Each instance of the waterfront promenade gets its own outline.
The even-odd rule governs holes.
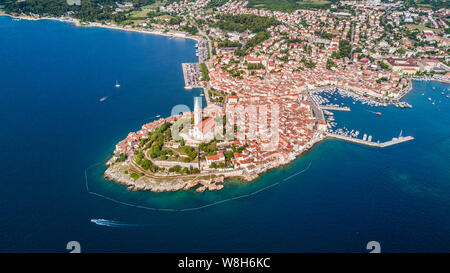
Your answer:
[[[311,106],[313,115],[318,122],[320,120],[325,121],[325,119],[323,111],[314,101],[315,100],[309,99],[310,103],[311,101]]]
[[[333,133],[327,133],[327,137],[330,137],[348,141],[352,142],[369,146],[382,148],[390,146],[404,142],[409,141],[414,139],[415,138],[411,136],[392,138],[392,140],[384,142],[375,142],[356,138],[348,136],[345,136]]]

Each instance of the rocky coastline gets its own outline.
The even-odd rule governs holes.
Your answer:
[[[109,167],[104,174],[104,178],[112,182],[127,186],[127,190],[134,191],[169,192],[173,192],[183,190],[187,191],[193,189],[197,192],[203,192],[207,190],[212,191],[224,189],[224,184],[228,180],[237,178],[244,183],[254,182],[260,175],[273,169],[279,168],[290,164],[296,159],[304,153],[310,150],[313,146],[326,138],[323,134],[314,138],[306,145],[304,149],[292,155],[292,159],[286,162],[279,162],[275,165],[265,168],[259,170],[254,173],[250,174],[242,169],[234,169],[230,171],[205,172],[194,175],[178,175],[160,174],[152,177],[145,175],[141,176],[136,180],[129,175],[131,163],[130,159],[124,162],[115,162],[111,158],[105,165]]]
[[[225,181],[226,175],[210,175],[200,174],[197,176],[170,176],[150,177],[145,175],[138,178],[139,179],[133,179],[127,172],[129,169],[128,163],[124,162],[120,163],[110,164],[103,177],[113,182],[127,186],[127,189],[132,191],[147,190],[154,192],[172,192],[182,190],[190,190],[194,188],[196,192],[202,192],[206,190],[212,191],[222,189]],[[228,176],[228,178],[235,177],[233,176]]]

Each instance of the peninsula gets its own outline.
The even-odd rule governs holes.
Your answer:
[[[372,137],[365,135],[361,140],[356,133],[333,129],[332,111],[351,111],[350,107],[335,106],[319,95],[324,92],[337,92],[372,105],[384,106],[392,104],[404,108],[413,107],[399,100],[412,88],[412,79],[450,81],[449,33],[448,20],[450,11],[447,5],[423,6],[411,0],[405,3],[372,1],[284,1],[290,4],[275,4],[273,0],[223,1],[202,0],[192,1],[120,1],[99,5],[77,7],[55,0],[55,6],[44,11],[27,1],[13,4],[0,0],[0,8],[9,14],[29,18],[56,17],[62,20],[71,20],[82,26],[99,26],[196,40],[199,63],[182,64],[186,89],[203,88],[207,106],[202,108],[202,97],[195,98],[193,111],[181,110],[169,117],[159,119],[144,125],[138,132],[132,132],[116,146],[105,173],[107,179],[126,185],[131,190],[150,190],[156,192],[194,189],[198,191],[222,189],[225,179],[236,177],[251,182],[262,173],[290,162],[321,140],[331,137],[380,148],[411,140],[412,136],[398,136],[386,142],[372,141]],[[93,12],[85,14],[86,8]]]

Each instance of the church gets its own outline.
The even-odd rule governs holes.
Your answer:
[[[190,131],[190,138],[194,141],[208,142],[214,138],[214,133],[216,128],[216,122],[213,117],[209,117],[203,120],[202,117],[202,106],[201,108],[202,102],[201,97],[194,97],[194,123],[193,127]]]

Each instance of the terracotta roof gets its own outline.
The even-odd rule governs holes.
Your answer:
[[[224,160],[225,158],[223,153],[221,152],[214,155],[209,155],[205,156],[205,159],[209,161],[217,161]]]
[[[216,124],[215,120],[211,117],[210,117],[197,124],[197,128],[198,127],[201,129],[202,133],[205,133],[209,131],[213,128],[214,128]]]

